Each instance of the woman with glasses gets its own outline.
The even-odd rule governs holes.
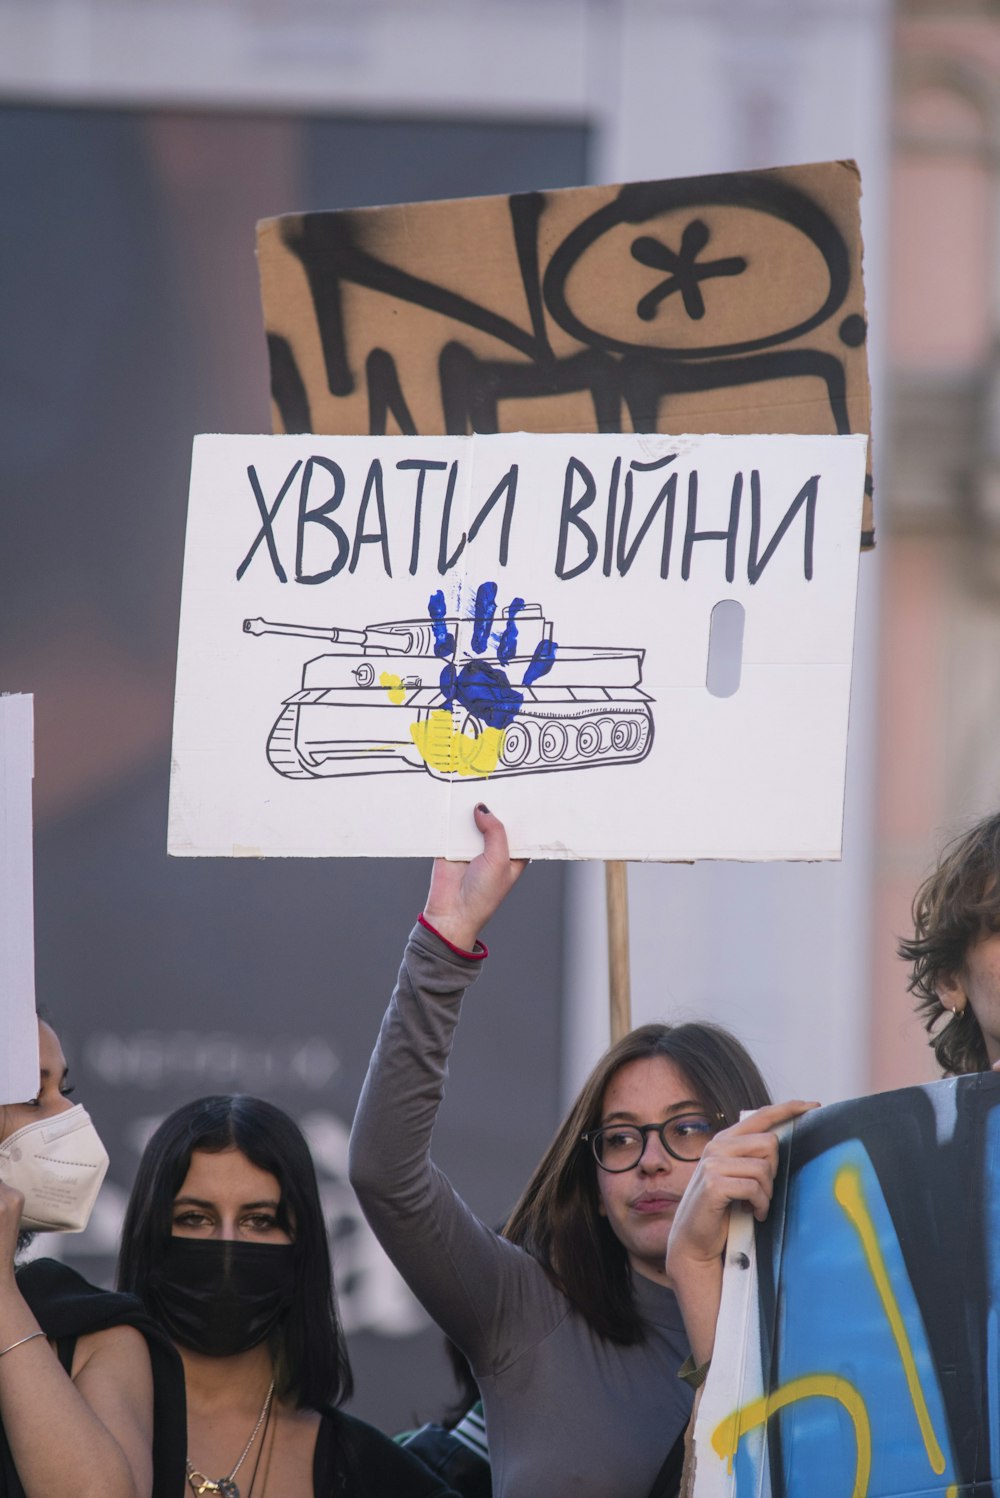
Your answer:
[[[352,1135],[351,1177],[368,1219],[388,1254],[432,1316],[467,1356],[484,1399],[494,1498],[645,1498],[687,1424],[693,1393],[677,1374],[689,1354],[688,1338],[665,1268],[667,1240],[685,1188],[720,1130],[769,1100],[761,1075],[741,1045],[724,1030],[701,1024],[643,1026],[612,1047],[592,1073],[499,1236],[479,1220],[430,1161],[430,1140],[461,1000],[487,953],[478,934],[518,878],[524,865],[509,859],[504,826],[481,805],[475,814],[485,849],[470,865],[437,860],[424,912],[410,939],[360,1101]]]

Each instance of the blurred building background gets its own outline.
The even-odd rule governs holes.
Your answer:
[[[420,905],[426,870],[414,864],[167,861],[165,834],[172,684],[190,439],[194,432],[268,430],[267,373],[253,257],[254,220],[275,213],[856,157],[861,166],[875,430],[877,551],[863,558],[843,862],[835,865],[644,867],[630,870],[634,1018],[714,1016],[738,1030],[779,1092],[833,1099],[934,1075],[894,951],[914,889],[946,836],[997,803],[1000,782],[1000,368],[998,357],[1000,98],[1000,3],[862,0],[31,0],[0,0],[0,688],[36,693],[36,883],[39,998],[53,1011],[84,1099],[110,1143],[113,1175],[88,1234],[61,1247],[93,1277],[107,1277],[136,1155],[154,1122],[179,1101],[211,1091],[256,1090],[291,1110],[306,1126],[320,1169],[358,1377],[357,1411],[393,1427],[432,1416],[452,1394],[437,1338],[371,1242],[343,1179],[347,1128],[405,932]],[[464,1021],[436,1147],[441,1161],[485,1217],[504,1216],[578,1080],[608,1039],[601,870],[536,864],[493,934],[495,956]]]

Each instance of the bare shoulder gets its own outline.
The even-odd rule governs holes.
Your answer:
[[[150,1364],[148,1348],[144,1336],[134,1327],[121,1325],[82,1335],[78,1338],[73,1360],[72,1375],[74,1379],[86,1368],[116,1369],[127,1377],[148,1375]]]

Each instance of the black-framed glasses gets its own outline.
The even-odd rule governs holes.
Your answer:
[[[673,1117],[663,1122],[640,1125],[626,1124],[609,1124],[581,1135],[581,1140],[587,1142],[599,1167],[608,1172],[617,1173],[635,1168],[642,1158],[649,1134],[657,1134],[665,1151],[678,1161],[688,1163],[700,1160],[707,1144],[725,1123],[723,1115],[686,1114]]]

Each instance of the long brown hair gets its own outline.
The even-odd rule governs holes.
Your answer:
[[[542,1264],[552,1280],[599,1334],[621,1344],[640,1342],[645,1332],[633,1299],[627,1253],[599,1211],[595,1160],[580,1135],[600,1125],[606,1088],[619,1070],[633,1061],[662,1057],[677,1065],[708,1114],[720,1114],[727,1125],[737,1122],[741,1111],[769,1103],[769,1092],[754,1062],[740,1042],[725,1029],[705,1022],[676,1025],[648,1024],[630,1032],[607,1051],[589,1077],[503,1229],[503,1236],[525,1249]]]
[[[938,1062],[946,1073],[954,1075],[990,1069],[982,1030],[968,1004],[935,1034],[937,1023],[948,1012],[937,994],[941,980],[962,975],[969,949],[981,936],[1000,930],[1000,812],[981,821],[946,847],[935,870],[918,889],[912,905],[914,937],[899,940],[898,954],[913,965],[907,988],[918,997],[917,1013],[922,1017]]]

